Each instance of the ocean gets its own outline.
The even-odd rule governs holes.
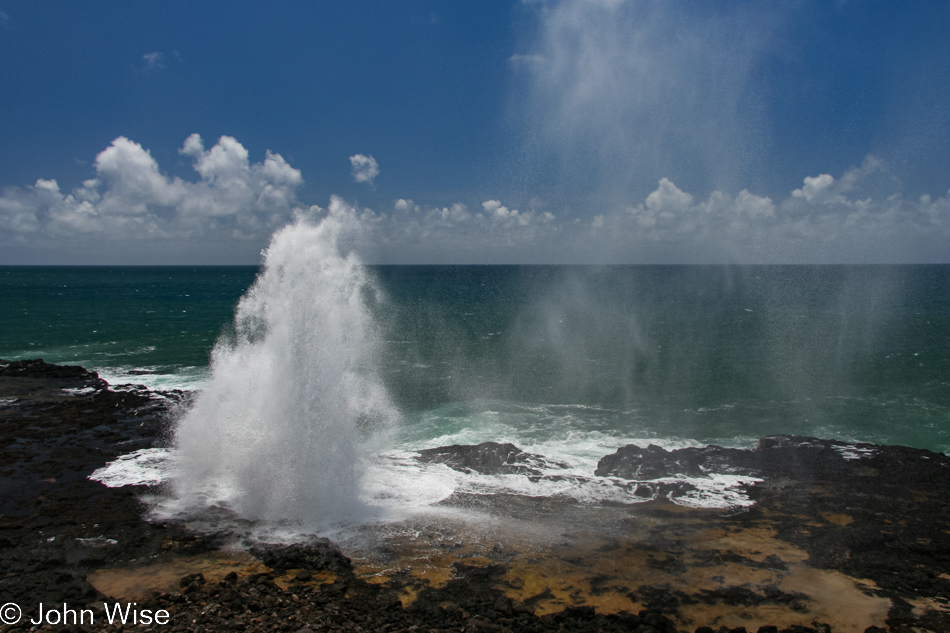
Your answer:
[[[748,448],[765,435],[788,434],[917,447],[945,453],[950,449],[950,266],[366,266],[337,252],[335,236],[295,235],[283,251],[277,237],[268,254],[267,273],[255,267],[2,267],[0,276],[0,359],[42,358],[49,362],[84,365],[114,384],[133,383],[160,390],[183,389],[201,394],[176,423],[179,505],[225,504],[250,517],[315,521],[320,515],[345,513],[353,499],[372,500],[390,508],[425,507],[459,490],[537,495],[563,494],[564,482],[467,476],[415,463],[414,451],[446,445],[505,441],[590,475],[598,459],[627,443],[675,448],[710,444]],[[579,499],[613,499],[614,492],[574,482],[569,493]],[[323,244],[309,255],[298,241]]]
[[[605,267],[541,266],[368,266],[386,298],[379,311],[386,335],[380,374],[407,421],[439,417],[447,430],[467,425],[463,418],[501,407],[511,415],[537,417],[528,424],[543,434],[546,427],[567,427],[661,438],[746,446],[765,434],[789,433],[912,446],[946,453],[950,447],[950,266],[627,266]],[[258,267],[22,267],[0,267],[0,357],[13,360],[40,357],[50,362],[88,366],[114,384],[137,383],[156,389],[199,389],[209,377],[209,356],[216,340],[231,328],[236,303],[257,276]]]

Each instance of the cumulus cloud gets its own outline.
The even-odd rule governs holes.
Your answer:
[[[775,206],[770,197],[761,197],[751,193],[745,189],[740,192],[736,198],[734,207],[737,214],[749,216],[753,218],[765,218],[773,216],[775,211]]]
[[[393,260],[406,261],[406,252],[416,256],[407,261],[578,263],[772,263],[941,261],[946,258],[943,245],[950,236],[950,196],[924,196],[913,202],[893,193],[879,198],[869,194],[890,180],[880,160],[870,156],[863,164],[836,177],[808,176],[800,187],[778,201],[744,189],[733,195],[717,190],[703,198],[690,194],[668,178],[661,178],[643,200],[620,207],[589,211],[585,219],[568,210],[558,214],[523,211],[499,198],[484,200],[477,211],[461,204],[430,208],[405,198],[395,201],[392,215],[377,214],[366,230],[375,236],[371,241]]]
[[[399,199],[394,203],[394,207],[396,211],[406,212],[412,210],[419,210],[419,207],[413,203],[412,199]]]
[[[0,227],[20,237],[31,236],[40,240],[58,240],[79,235],[124,242],[162,241],[177,242],[201,239],[224,240],[264,240],[275,227],[288,219],[296,205],[295,189],[303,182],[300,172],[287,164],[281,156],[268,151],[262,163],[250,163],[247,150],[234,138],[223,136],[210,150],[205,150],[200,136],[192,135],[184,142],[181,153],[192,158],[199,178],[193,182],[165,175],[149,151],[128,138],[118,137],[95,158],[95,177],[64,193],[55,179],[39,179],[33,186],[5,188],[0,195]]]
[[[356,154],[349,157],[351,164],[351,172],[355,182],[368,184],[373,187],[375,178],[379,173],[379,167],[377,161],[371,156],[360,154]]]
[[[681,190],[673,183],[668,179],[664,177],[659,182],[659,187],[647,196],[645,203],[647,208],[656,212],[670,211],[675,212],[683,211],[689,208],[693,200],[693,196]]]
[[[468,205],[460,202],[437,206],[421,205],[408,198],[397,199],[393,204],[392,213],[379,213],[351,206],[335,197],[335,204],[342,205],[358,220],[364,253],[370,261],[397,263],[487,263],[511,260],[512,253],[523,247],[533,247],[559,232],[555,214],[530,209],[521,211],[496,199],[481,202],[479,210],[470,209]],[[521,257],[529,251],[514,254],[516,261],[530,261]],[[311,207],[312,212],[323,211],[318,207]]]
[[[809,202],[820,202],[832,199],[832,192],[834,184],[834,178],[828,174],[822,174],[815,177],[806,177],[804,180],[804,185],[801,189],[797,189],[792,192],[792,196],[803,198]]]
[[[332,198],[328,208],[309,207],[309,214],[346,213],[355,231],[348,238],[368,261],[382,263],[866,263],[945,261],[950,231],[950,194],[904,199],[883,162],[871,155],[860,165],[839,175],[810,175],[784,197],[774,199],[743,189],[734,195],[717,189],[707,196],[694,195],[669,178],[659,178],[649,194],[613,205],[581,209],[548,209],[534,198],[523,204],[499,196],[468,203],[427,204],[403,196],[378,211]],[[95,176],[68,191],[53,179],[39,178],[33,185],[0,189],[0,253],[43,245],[60,250],[64,245],[90,245],[133,244],[140,251],[164,252],[174,247],[191,253],[192,261],[212,243],[226,245],[224,252],[246,243],[253,258],[273,231],[303,208],[295,195],[304,178],[278,154],[268,151],[261,162],[254,162],[243,144],[225,135],[208,149],[197,133],[186,138],[179,152],[191,161],[196,177],[189,181],[165,174],[149,151],[130,139],[119,137],[95,158]]]
[[[849,169],[839,180],[828,174],[821,174],[817,176],[805,178],[803,187],[792,192],[793,197],[802,198],[811,203],[820,204],[840,204],[847,201],[847,195],[864,185],[870,177],[886,170],[882,160],[872,155],[866,158],[861,166]]]
[[[879,197],[870,194],[886,190],[886,184],[894,184],[881,160],[870,155],[860,167],[852,168],[839,178],[826,174],[804,177],[802,186],[777,203],[744,189],[734,196],[716,190],[702,201],[679,189],[670,179],[663,178],[642,204],[628,206],[626,214],[596,216],[593,227],[609,225],[617,239],[627,244],[666,244],[668,261],[736,261],[764,263],[942,261],[940,242],[950,237],[950,217],[947,197],[933,198],[925,196],[918,201],[909,201],[894,193]]]
[[[491,217],[504,220],[517,215],[517,209],[513,212],[496,200],[483,201],[482,206],[483,210]]]

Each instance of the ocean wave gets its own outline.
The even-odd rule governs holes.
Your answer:
[[[198,391],[206,385],[210,377],[210,371],[208,367],[193,366],[177,367],[170,370],[166,367],[154,365],[127,365],[123,366],[91,366],[98,374],[111,385],[135,384],[143,386],[150,390],[157,391]]]

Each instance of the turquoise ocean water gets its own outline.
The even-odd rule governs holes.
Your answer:
[[[635,438],[673,445],[713,443],[747,447],[764,434],[789,433],[950,451],[950,266],[713,266],[707,267],[381,266],[368,268],[382,295],[370,308],[383,338],[377,370],[401,417],[395,441],[409,448],[495,439],[529,447],[554,443],[574,452]],[[216,340],[230,329],[236,303],[256,277],[257,267],[1,267],[0,272],[0,359],[37,358],[93,368],[112,383],[136,383],[159,389],[198,389],[209,378],[208,360]]]

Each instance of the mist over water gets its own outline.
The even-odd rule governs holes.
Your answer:
[[[393,299],[387,355],[395,372],[387,374],[395,397],[410,410],[440,401],[476,397],[495,397],[534,402],[596,403],[602,406],[629,407],[662,400],[701,406],[721,400],[802,395],[817,396],[848,388],[856,378],[882,380],[869,362],[886,348],[927,343],[923,336],[912,342],[899,329],[915,302],[931,300],[931,292],[939,292],[939,275],[928,280],[931,287],[921,287],[918,273],[926,269],[869,267],[767,267],[684,266],[538,267],[458,267],[380,268],[378,275]]]
[[[618,437],[749,445],[768,433],[791,433],[887,443],[904,442],[945,451],[946,392],[944,335],[948,324],[942,313],[945,267],[804,267],[502,267],[379,269],[381,284],[389,290],[397,313],[385,376],[393,396],[410,419],[452,402],[471,413],[503,409],[512,403],[529,406],[597,408],[601,411],[562,425],[551,410],[550,425],[589,431],[595,428]]]
[[[352,221],[345,206],[335,202],[328,216],[318,223],[302,218],[276,233],[266,251],[260,275],[236,307],[233,333],[219,340],[211,359],[212,378],[179,422],[173,439],[177,452],[174,482],[175,495],[186,508],[221,505],[246,518],[291,521],[312,524],[359,513],[360,474],[364,468],[363,436],[390,424],[396,414],[377,375],[380,338],[368,305],[381,297],[357,257],[340,249]]]

